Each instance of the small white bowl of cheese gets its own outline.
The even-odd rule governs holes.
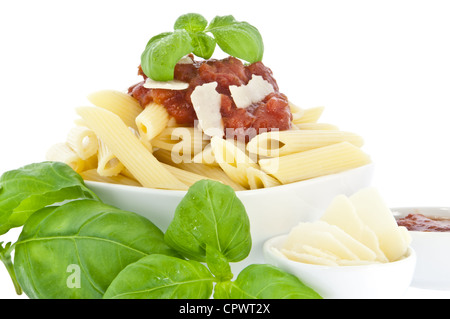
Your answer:
[[[404,295],[411,283],[416,263],[416,255],[414,249],[410,247],[411,239],[409,232],[403,227],[399,227],[391,211],[383,202],[378,192],[373,188],[365,188],[349,197],[341,194],[335,198],[319,220],[311,222],[301,222],[287,234],[272,238],[264,243],[264,255],[267,262],[295,275],[324,298],[331,299],[373,299],[400,298]]]

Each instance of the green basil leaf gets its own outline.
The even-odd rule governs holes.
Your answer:
[[[196,56],[201,57],[205,59],[209,59],[213,54],[216,46],[216,42],[215,39],[203,32],[196,32],[194,33],[190,33],[192,40],[193,52]]]
[[[127,299],[208,299],[212,294],[214,278],[205,266],[199,262],[181,259],[164,255],[154,254],[143,258],[134,263],[129,265],[117,275],[105,293],[104,298]]]
[[[233,275],[231,271],[231,268],[226,257],[222,255],[223,254],[213,247],[206,245],[206,262],[208,267],[211,272],[216,278],[217,280],[222,281],[227,281],[233,278]]]
[[[212,20],[210,24],[205,30],[212,33],[217,43],[222,50],[230,55],[244,60],[251,63],[261,61],[264,53],[264,46],[261,34],[260,34],[258,29],[246,22],[242,22],[236,21],[234,17],[230,15],[226,16],[217,16]]]
[[[271,265],[263,264],[252,264],[243,269],[231,286],[230,298],[235,299],[321,299],[322,297],[312,289],[301,282],[297,277]]]
[[[4,234],[12,228],[22,226],[31,214],[44,207],[68,200],[80,199],[81,198],[99,200],[97,196],[89,189],[85,185],[83,179],[69,166],[63,163],[57,162],[43,162],[27,165],[18,169],[5,172],[0,178],[0,234]]]
[[[184,56],[192,52],[193,48],[191,44],[192,40],[187,31],[182,29],[171,32],[165,32],[151,38],[141,56],[141,66],[145,75],[154,80],[159,81],[166,81],[173,80],[174,76],[174,69],[177,62]]]
[[[247,257],[251,249],[252,244],[250,230],[250,223],[244,207],[232,188],[219,182],[208,180],[201,180],[192,185],[177,207],[173,219],[165,233],[165,239],[168,244],[186,257],[202,262],[206,261],[206,247],[211,246],[221,253],[230,263],[240,261]]]
[[[147,219],[135,213],[124,211],[94,200],[78,200],[65,203],[60,206],[46,207],[31,215],[25,224],[16,244],[15,242],[14,268],[18,281],[23,290],[29,298],[60,299],[74,298],[78,299],[101,298],[112,281],[127,265],[153,253],[180,256],[165,244],[163,232]]]
[[[174,29],[176,30],[183,29],[189,32],[196,32],[205,30],[206,26],[207,26],[208,22],[202,15],[195,13],[189,13],[187,14],[181,15],[176,21],[174,25]]]

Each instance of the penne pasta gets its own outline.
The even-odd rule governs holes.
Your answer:
[[[194,163],[198,163],[216,166],[218,166],[218,164],[215,159],[214,154],[213,154],[211,145],[210,143],[206,145],[202,151],[198,153],[193,156],[192,161]]]
[[[86,122],[82,119],[80,118],[78,118],[74,120],[74,124],[77,126],[87,127],[87,126]]]
[[[278,181],[278,180],[270,176],[266,173],[260,169],[259,169],[252,167],[248,167],[246,173],[250,189],[255,189],[271,187],[277,186],[282,184]]]
[[[289,107],[292,115],[292,119],[295,120],[296,120],[302,117],[304,113],[304,110],[296,105],[289,101]]]
[[[293,118],[292,122],[297,125],[297,124],[306,123],[316,123],[319,119],[324,111],[324,107],[320,106],[319,107],[315,107],[304,109],[303,108],[303,112],[300,117],[299,115],[298,117],[293,117]]]
[[[141,186],[141,184],[135,180],[127,177],[120,174],[115,176],[103,176],[99,175],[97,170],[95,169],[89,169],[91,170],[86,170],[80,173],[81,177],[85,180],[100,182],[117,184],[133,186]]]
[[[157,159],[163,163],[168,164],[187,171],[200,175],[207,177],[209,179],[216,180],[230,186],[235,190],[245,190],[246,188],[232,180],[219,166],[213,166],[205,164],[192,162],[190,163],[180,162],[176,160],[174,163],[171,152],[164,150],[158,150],[153,153]]]
[[[144,140],[149,142],[155,137],[161,133],[167,126],[169,121],[169,115],[164,106],[156,103],[150,102],[145,108],[135,119],[136,124],[140,137]]]
[[[212,137],[211,142],[212,150],[215,157],[216,161],[225,173],[235,182],[246,188],[250,187],[247,176],[246,171],[249,167],[259,168],[258,164],[254,161],[237,145],[232,141],[227,140],[220,137]]]
[[[46,154],[46,160],[53,161],[62,162],[68,165],[75,171],[79,173],[84,169],[85,163],[75,151],[65,143],[57,143],[49,148]]]
[[[301,130],[339,130],[338,126],[334,125],[335,124],[321,123],[298,123],[300,124],[295,124],[296,127]]]
[[[114,176],[118,175],[124,168],[124,166],[119,160],[111,151],[105,143],[100,139],[99,139],[98,162],[97,167],[97,171],[98,175],[103,177]]]
[[[333,130],[293,130],[289,131],[275,131],[263,133],[256,136],[247,144],[247,150],[260,156],[273,157],[282,156],[309,150],[337,143],[346,141],[358,147],[363,146],[363,140],[359,135],[349,132]]]
[[[181,158],[185,162],[189,162],[192,160],[192,156],[202,151],[205,146],[209,143],[209,140],[205,139],[201,130],[191,127],[167,127],[156,137],[150,141],[153,147],[170,151]]]
[[[190,186],[194,184],[196,182],[201,180],[208,179],[206,176],[198,175],[200,174],[195,173],[167,164],[163,164],[164,167],[171,173],[181,181],[187,185]]]
[[[169,172],[139,140],[137,136],[133,134],[119,116],[107,110],[96,107],[79,107],[76,112],[87,122],[89,126],[96,134],[108,147],[111,151],[130,172],[144,187],[169,189],[182,190],[186,190],[188,187]]]
[[[85,160],[97,153],[98,147],[98,141],[97,137],[94,132],[86,127],[78,126],[71,129],[68,134],[66,141],[69,147],[71,147],[78,155],[81,159]]]
[[[361,149],[348,142],[338,143],[311,150],[274,158],[260,160],[259,164],[262,170],[276,178],[284,184],[308,179],[321,176],[335,173],[365,165],[371,162],[368,155],[364,153]]]
[[[105,109],[119,116],[127,126],[131,127],[137,130],[136,123],[135,119],[143,110],[138,101],[132,97],[128,94],[119,91],[111,90],[101,90],[93,93],[88,96],[88,100],[94,105],[101,108]]]

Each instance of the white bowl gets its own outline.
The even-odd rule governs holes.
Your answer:
[[[373,173],[373,163],[343,172],[294,183],[264,189],[237,191],[237,195],[244,205],[249,216],[253,246],[249,256],[242,262],[233,265],[235,271],[241,269],[251,263],[259,263],[264,261],[262,252],[263,244],[267,239],[287,232],[301,221],[312,221],[318,219],[335,196],[342,194],[349,196],[359,190],[370,185]],[[87,181],[86,185],[96,193],[104,202],[128,211],[135,212],[149,219],[164,232],[172,220],[177,206],[186,193],[185,191],[178,191],[144,188]]]
[[[286,239],[288,235],[281,235],[268,240],[264,245],[264,255],[267,262],[280,268],[296,276],[305,284],[313,289],[325,299],[395,299],[400,298],[404,295],[411,283],[414,271],[414,267],[416,262],[416,255],[413,249],[409,248],[405,258],[394,262],[376,264],[352,266],[326,266],[309,264],[293,261],[284,256],[279,250]]]
[[[412,240],[411,245],[416,252],[417,256],[417,263],[412,284],[411,285],[418,288],[429,289],[446,290],[450,289],[450,232],[434,232],[410,231]],[[400,208],[391,208],[395,217],[403,217],[411,213],[419,213],[425,216],[432,217],[446,217],[450,218],[450,207],[402,207]]]

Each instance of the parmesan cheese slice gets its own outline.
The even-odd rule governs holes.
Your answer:
[[[152,89],[157,89],[178,90],[183,90],[188,88],[189,87],[189,83],[180,81],[178,80],[164,81],[156,81],[149,78],[148,77],[143,85],[145,88]]]
[[[218,83],[216,82],[210,82],[196,87],[191,95],[191,101],[198,119],[198,128],[202,130],[206,135],[223,137],[224,133],[224,127],[220,110],[221,106],[221,95],[216,90]]]
[[[338,195],[333,200],[322,216],[320,220],[324,221],[332,225],[336,225],[351,236],[365,245],[377,254],[377,261],[387,262],[388,260],[380,248],[378,238],[374,232],[366,225],[363,222],[358,215],[353,205],[347,196],[343,195]]]
[[[229,86],[230,91],[237,108],[246,108],[251,105],[260,101],[265,98],[269,94],[274,92],[274,88],[270,83],[263,79],[263,77],[258,75],[253,75],[251,80],[249,81],[247,85],[236,86],[234,85]]]
[[[370,187],[359,191],[350,197],[349,198],[356,210],[363,223],[367,225],[378,237],[380,247],[390,261],[395,261],[402,257],[406,252],[410,243],[410,237],[405,235],[397,223],[391,211],[384,202],[376,188]]]

